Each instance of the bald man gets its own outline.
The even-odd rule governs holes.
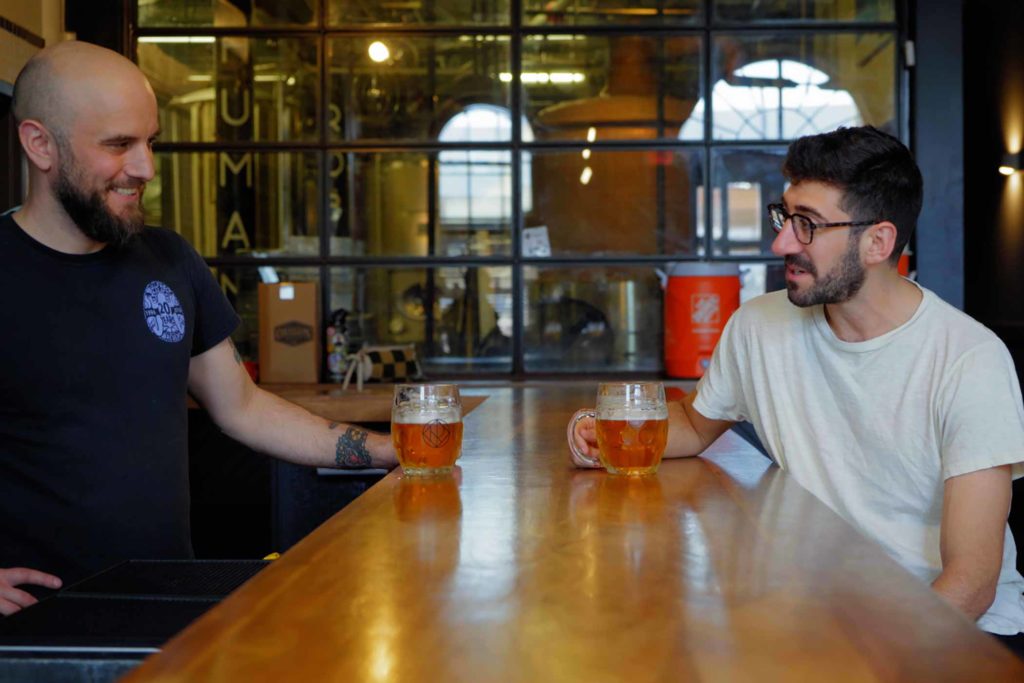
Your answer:
[[[173,231],[144,226],[141,199],[147,183],[154,177],[153,143],[159,132],[157,102],[150,86],[135,64],[106,48],[69,41],[41,51],[25,67],[15,83],[13,113],[29,168],[29,194],[19,211],[0,217],[0,306],[6,321],[0,340],[0,613],[7,615],[36,602],[37,596],[127,558],[190,558],[186,391],[200,402],[223,431],[249,447],[295,463],[339,467],[394,467],[395,453],[388,437],[324,420],[253,385],[230,338],[239,321],[199,255]]]

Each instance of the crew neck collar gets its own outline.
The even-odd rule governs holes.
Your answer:
[[[104,245],[100,250],[86,254],[75,254],[60,251],[44,244],[32,236],[15,220],[12,211],[0,216],[0,226],[8,224],[5,229],[9,230],[20,240],[39,253],[51,258],[67,263],[84,265],[107,261],[114,255],[115,250],[108,245]]]
[[[841,340],[829,324],[825,312],[825,305],[816,305],[813,310],[814,322],[819,331],[828,342],[839,350],[856,353],[873,351],[888,344],[916,322],[931,303],[931,293],[912,280],[904,278],[920,290],[922,294],[922,298],[912,316],[906,321],[897,327],[883,334],[864,341],[852,342]]]

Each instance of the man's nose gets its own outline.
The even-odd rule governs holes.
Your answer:
[[[805,246],[797,240],[792,224],[792,219],[787,219],[784,223],[782,229],[776,236],[772,243],[771,248],[772,253],[780,257],[801,252]]]
[[[147,144],[141,144],[133,153],[125,170],[128,175],[144,182],[149,182],[155,175],[155,165],[153,153],[151,147]]]

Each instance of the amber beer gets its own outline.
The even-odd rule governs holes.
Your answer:
[[[656,471],[666,447],[668,432],[667,415],[648,418],[620,419],[607,419],[599,416],[596,422],[596,429],[600,461],[609,472],[623,474],[647,474]]]
[[[422,385],[396,385],[392,413],[392,439],[402,470],[409,474],[442,474],[450,472],[461,451],[463,429],[461,403],[457,385],[451,384],[426,384]]]
[[[581,409],[570,419],[567,429],[568,444],[576,464],[585,467],[603,467],[612,474],[636,475],[653,474],[658,468],[667,445],[668,435],[668,413],[663,384],[657,382],[609,382],[598,385],[596,409]],[[575,443],[576,428],[584,418],[593,420],[598,445],[596,458],[590,448],[586,454]]]
[[[461,450],[463,426],[461,420],[453,423],[440,418],[417,422],[397,422],[393,425],[392,439],[401,465],[405,471],[416,470],[428,470],[436,472],[450,471]]]

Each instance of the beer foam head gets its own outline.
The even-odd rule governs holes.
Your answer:
[[[401,424],[427,424],[438,421],[448,424],[459,422],[461,418],[459,409],[430,407],[406,407],[393,410],[392,421]]]
[[[648,420],[668,420],[667,406],[652,404],[644,406],[598,405],[597,410],[598,419],[609,420],[643,421]]]

